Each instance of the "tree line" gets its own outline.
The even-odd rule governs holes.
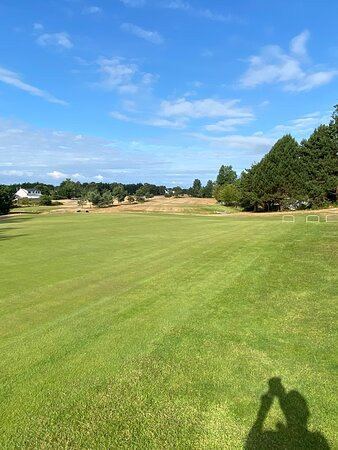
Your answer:
[[[221,165],[216,181],[209,180],[204,187],[197,177],[189,189],[185,189],[178,186],[172,188],[146,183],[127,184],[117,183],[83,183],[66,179],[58,186],[41,183],[29,183],[13,184],[8,186],[0,185],[0,214],[7,214],[12,206],[14,195],[18,188],[38,188],[43,195],[39,203],[49,205],[53,200],[77,198],[81,204],[89,201],[99,207],[110,206],[116,199],[119,203],[127,199],[129,203],[144,201],[156,195],[174,196],[179,197],[185,195],[200,198],[214,197],[219,203],[229,206],[238,206],[249,211],[268,211],[317,207],[325,206],[338,201],[338,105],[336,105],[330,123],[316,128],[310,136],[299,143],[288,133],[276,142],[270,150],[261,160],[242,172],[239,178],[231,165]]]
[[[216,181],[212,183],[212,195],[221,203],[228,206],[239,206],[248,211],[271,211],[289,209],[301,209],[327,206],[331,203],[336,203],[338,199],[338,105],[336,105],[332,115],[332,119],[328,125],[321,125],[315,129],[308,139],[304,139],[299,143],[288,133],[277,141],[266,155],[258,163],[254,163],[250,168],[243,171],[239,178],[231,166],[221,165]],[[200,180],[196,179],[190,191],[191,195],[198,197],[203,196],[203,191]]]

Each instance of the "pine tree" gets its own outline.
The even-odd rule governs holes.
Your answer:
[[[231,165],[222,165],[219,170],[219,173],[217,177],[216,183],[218,186],[222,186],[228,184],[234,184],[237,179],[237,175],[235,171],[233,170]]]

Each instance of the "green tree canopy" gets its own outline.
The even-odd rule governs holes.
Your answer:
[[[222,186],[227,184],[231,184],[235,183],[237,179],[237,175],[235,171],[233,169],[231,165],[222,165],[219,170],[218,177],[217,175],[216,183],[218,186]]]
[[[13,196],[11,188],[7,186],[0,186],[0,214],[7,214],[11,211],[10,210],[13,205]]]
[[[203,197],[208,198],[212,198],[213,196],[213,194],[214,184],[212,180],[208,180],[208,181],[206,185],[203,189]]]
[[[193,186],[189,190],[190,195],[194,197],[202,197],[202,193],[203,194],[201,181],[199,179],[195,179],[193,183]]]

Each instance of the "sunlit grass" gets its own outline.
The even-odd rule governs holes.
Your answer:
[[[305,397],[311,414],[308,429],[321,431],[333,448],[337,445],[336,416],[336,379],[337,223],[306,224],[303,216],[296,217],[296,224],[282,224],[279,217],[211,217],[127,214],[67,214],[63,215],[28,215],[0,220],[0,448],[58,449],[63,448],[154,448],[241,449],[259,410],[260,397],[267,389],[267,381],[274,376],[280,376],[286,388],[298,390]],[[265,423],[273,429],[277,421],[285,420],[275,402]]]

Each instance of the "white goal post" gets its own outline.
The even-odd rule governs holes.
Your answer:
[[[288,215],[283,215],[282,218],[282,223],[295,223],[295,216],[290,214],[286,214]]]
[[[320,216],[316,214],[310,214],[312,215],[307,215],[306,218],[306,223],[320,223]]]
[[[326,223],[337,223],[338,221],[338,214],[329,214],[331,215],[326,215],[325,219]]]

